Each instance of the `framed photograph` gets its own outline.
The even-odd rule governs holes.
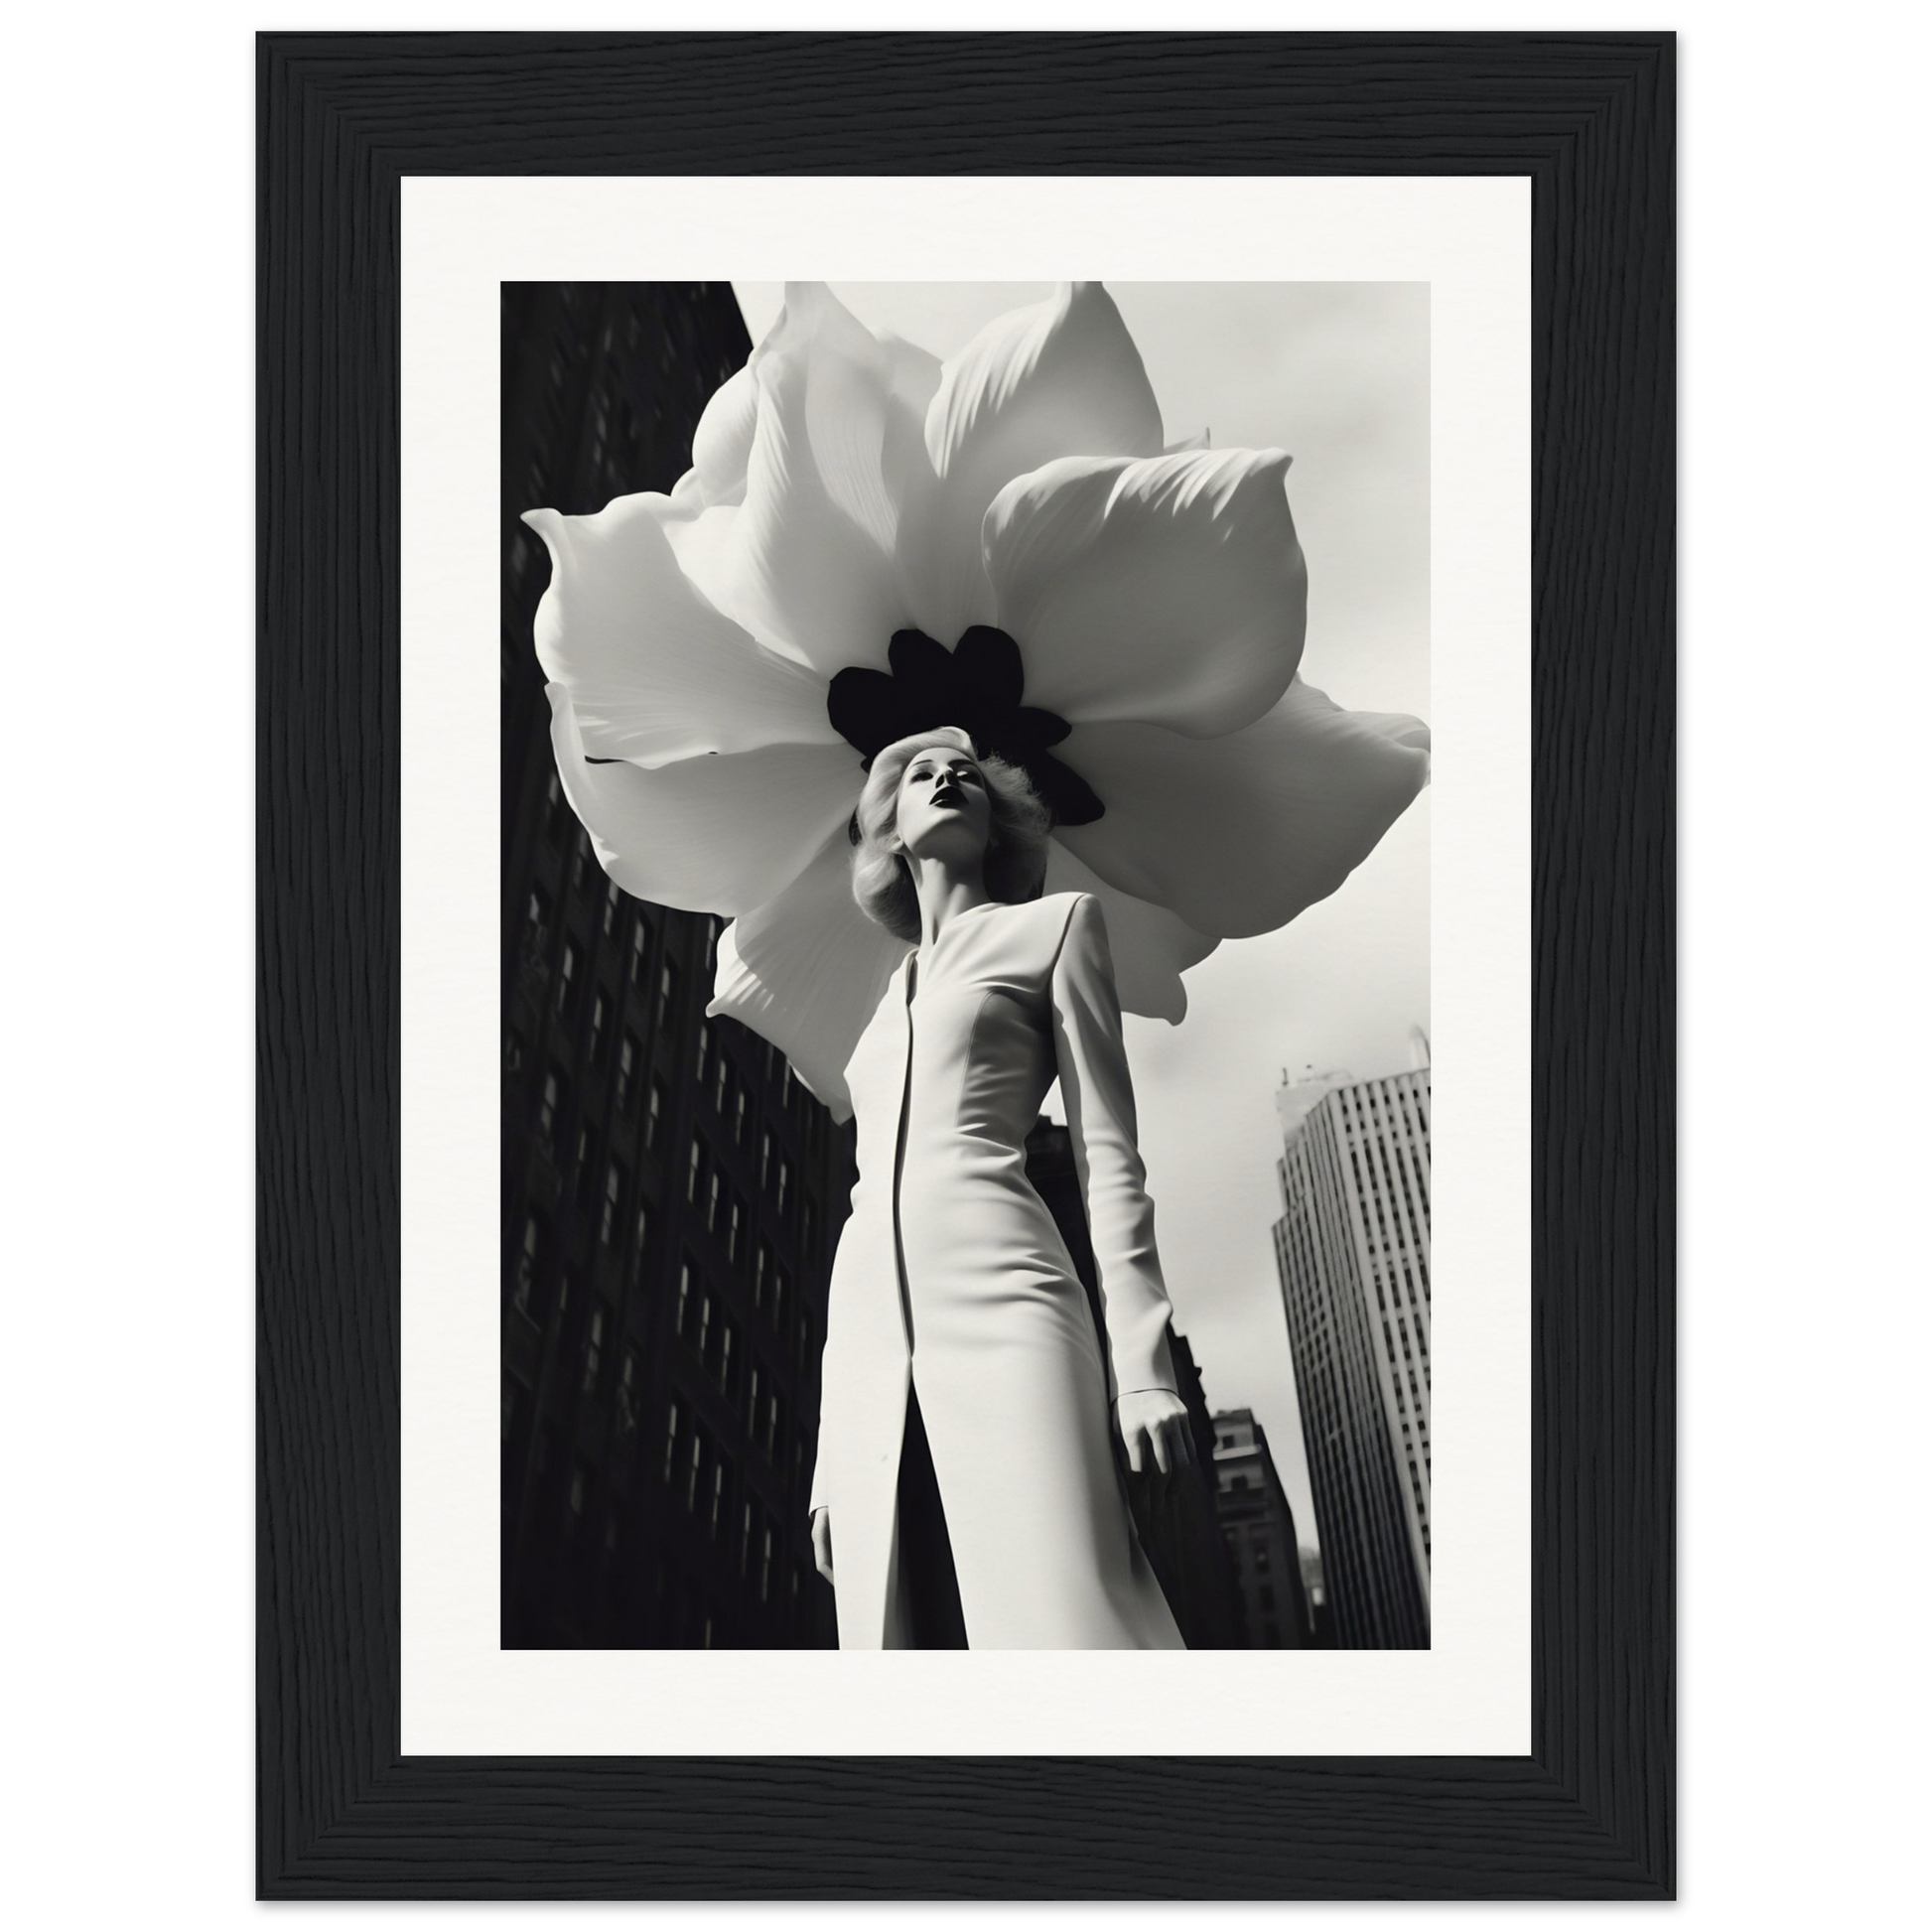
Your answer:
[[[260,1877],[264,1897],[1660,1897],[1672,1895],[1671,998],[1672,42],[1669,36],[265,36],[259,41],[261,530]],[[916,1129],[955,1009],[970,1146]],[[987,1071],[1001,998],[1038,1028]],[[1028,1398],[1072,1376],[1091,1428]]]

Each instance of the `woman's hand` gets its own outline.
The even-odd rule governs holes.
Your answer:
[[[829,1585],[835,1585],[833,1566],[829,1507],[822,1506],[811,1513],[811,1536],[817,1570]]]
[[[1115,1401],[1116,1418],[1132,1471],[1140,1474],[1151,1467],[1164,1476],[1174,1475],[1195,1461],[1194,1446],[1184,1404],[1176,1394],[1164,1388],[1121,1393]]]

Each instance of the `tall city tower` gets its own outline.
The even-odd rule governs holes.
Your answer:
[[[1426,1648],[1430,1640],[1430,1070],[1426,1066],[1371,1081],[1311,1072],[1284,1085],[1277,1097],[1285,1143],[1278,1169],[1285,1211],[1274,1232],[1325,1581],[1340,1648]]]

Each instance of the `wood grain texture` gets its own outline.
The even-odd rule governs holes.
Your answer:
[[[259,843],[258,1885],[263,1897],[1662,1897],[1673,1895],[1673,39],[1669,36],[268,36],[259,41]],[[402,1759],[398,1753],[398,182],[404,173],[1512,173],[1535,181],[1535,1750],[1530,1759]]]

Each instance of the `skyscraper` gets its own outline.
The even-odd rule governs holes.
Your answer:
[[[671,487],[688,463],[692,431],[711,392],[744,361],[751,345],[729,286],[686,284],[504,285],[502,377],[503,582],[501,658],[502,938],[502,1642],[509,1647],[814,1647],[834,1642],[833,1596],[813,1566],[804,1504],[815,1450],[827,1277],[852,1182],[851,1142],[773,1048],[728,1020],[706,1020],[719,919],[633,900],[606,878],[558,785],[530,621],[547,578],[541,545],[517,518],[537,504],[587,514],[627,490]]]
[[[1424,1648],[1430,1641],[1430,1073],[1426,1064],[1408,1072],[1360,1082],[1341,1074],[1304,1075],[1277,1094],[1285,1141],[1278,1169],[1285,1211],[1274,1231],[1325,1583],[1340,1648]]]
[[[1218,1412],[1211,1418],[1214,1435],[1213,1469],[1218,1519],[1235,1574],[1244,1622],[1243,1638],[1247,1648],[1308,1648],[1314,1644],[1312,1622],[1302,1574],[1295,1520],[1261,1425],[1249,1409]]]

